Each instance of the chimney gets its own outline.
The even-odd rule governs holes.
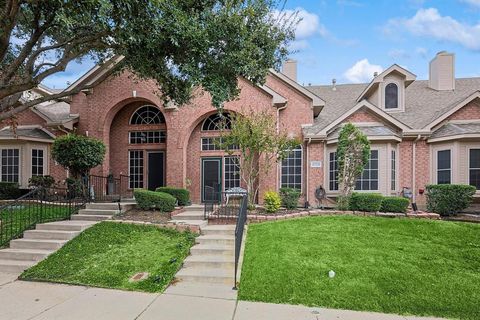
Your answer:
[[[455,89],[455,56],[453,53],[449,53],[445,51],[440,51],[442,52],[438,52],[434,59],[431,60],[429,67],[429,87],[435,90],[440,91],[450,91]]]
[[[282,73],[291,79],[295,81],[297,81],[297,62],[296,60],[288,59],[288,60],[284,62],[282,69]]]

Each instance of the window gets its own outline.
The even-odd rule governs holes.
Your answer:
[[[205,120],[202,126],[202,130],[205,131],[211,131],[230,130],[231,128],[231,118],[229,113],[217,113],[210,116],[206,119]]]
[[[144,161],[144,152],[140,150],[133,150],[129,152],[129,177],[130,175],[129,187],[132,189],[139,188],[143,188],[144,183],[143,179]]]
[[[361,175],[356,182],[355,190],[378,190],[378,150],[371,150],[369,160]]]
[[[480,149],[470,149],[469,154],[469,184],[476,187],[477,191],[478,190],[480,189]]]
[[[156,131],[135,131],[129,132],[129,140],[130,144],[154,143],[165,143],[166,139],[166,133],[167,132],[158,130]]]
[[[207,137],[205,138],[201,138],[201,150],[204,151],[214,151],[223,150],[223,148],[221,148],[221,144],[223,143],[223,139],[220,137]],[[237,150],[240,148],[236,145],[230,145],[228,150]]]
[[[236,187],[240,187],[240,176],[239,157],[237,156],[229,156],[224,158],[225,160],[224,180],[225,190],[227,190]]]
[[[398,104],[398,97],[399,95],[398,90],[398,86],[394,83],[389,83],[385,88],[385,108],[388,109],[394,109],[399,107]]]
[[[333,152],[329,153],[329,190],[338,190],[339,186],[338,179],[338,164],[336,152]]]
[[[43,173],[44,157],[44,151],[41,149],[32,149],[32,176],[43,176],[44,172]]]
[[[437,152],[437,184],[450,184],[451,182],[451,151],[449,150],[442,150]]]
[[[282,160],[281,171],[281,187],[287,187],[296,189],[301,190],[302,180],[302,150],[301,146],[296,147],[298,148],[292,150],[284,160]]]
[[[144,124],[148,125],[165,123],[164,117],[160,110],[156,107],[151,105],[147,105],[139,108],[134,113],[131,118],[130,123],[132,125],[140,125]]]
[[[19,162],[19,149],[1,149],[1,181],[8,182],[19,182],[19,169],[20,171]]]
[[[396,150],[391,150],[391,189],[392,191],[396,190]]]

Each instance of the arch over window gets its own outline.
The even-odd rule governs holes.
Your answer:
[[[399,107],[399,103],[398,99],[399,95],[398,88],[397,84],[393,83],[389,83],[385,88],[385,109],[394,109]]]
[[[130,125],[139,125],[146,124],[148,125],[165,123],[165,119],[161,111],[156,107],[152,105],[146,105],[137,109],[133,114],[130,120]]]
[[[227,130],[231,129],[231,117],[229,113],[216,113],[206,118],[202,126],[202,130],[205,131],[219,131],[223,129],[227,129]]]

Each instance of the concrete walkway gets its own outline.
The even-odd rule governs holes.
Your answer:
[[[420,318],[364,312],[360,312],[307,307],[238,301],[231,299],[208,298],[199,296],[192,296],[176,294],[174,290],[164,294],[153,294],[115,290],[84,287],[35,282],[28,282],[15,280],[19,275],[0,273],[0,320],[90,320],[95,319],[110,320],[181,320],[185,319],[232,320],[265,320],[269,319],[282,320],[353,320],[372,319],[377,320],[436,319],[434,318]]]

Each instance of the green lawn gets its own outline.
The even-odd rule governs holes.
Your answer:
[[[31,280],[39,280],[55,282],[151,292],[162,292],[172,280],[194,242],[194,235],[190,233],[181,233],[174,230],[158,228],[154,226],[146,226],[108,222],[103,222],[90,228],[43,261],[23,273],[20,278]],[[131,283],[128,279],[138,272],[149,272],[149,278],[139,282]]]
[[[315,217],[250,225],[248,230],[239,295],[240,299],[245,300],[308,305],[343,309],[375,311],[389,313],[446,317],[466,319],[480,319],[480,224],[404,219],[373,218],[346,216]],[[335,270],[336,276],[332,279],[328,278],[328,270]]]

